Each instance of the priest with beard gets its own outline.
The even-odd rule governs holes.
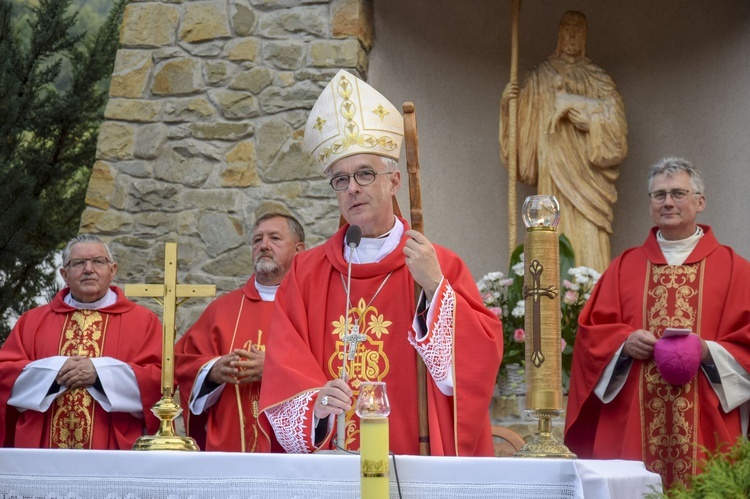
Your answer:
[[[419,441],[417,392],[417,354],[425,361],[427,373],[429,440],[431,455],[493,456],[489,409],[503,348],[500,320],[484,306],[469,269],[456,254],[429,241],[423,234],[410,229],[406,221],[395,214],[393,199],[402,184],[398,163],[403,135],[403,117],[389,101],[360,79],[342,70],[330,81],[311,110],[303,140],[335,192],[340,212],[347,223],[324,244],[298,256],[279,291],[268,348],[260,405],[269,418],[279,442],[289,453],[306,453],[339,447],[357,451],[360,440],[360,421],[353,408],[362,381],[385,382],[390,400],[390,450],[398,454],[419,454]],[[345,236],[351,224],[360,227],[362,240],[354,250]],[[334,419],[344,417],[344,441],[333,442]],[[415,299],[415,284],[424,291]]]
[[[258,401],[263,378],[266,345],[273,333],[270,327],[276,293],[295,256],[305,249],[305,236],[301,224],[291,215],[270,211],[260,216],[253,225],[251,237],[254,273],[243,287],[214,300],[175,346],[175,373],[180,392],[187,432],[203,450],[233,452],[261,452],[282,451],[275,440],[265,417],[259,412]]]

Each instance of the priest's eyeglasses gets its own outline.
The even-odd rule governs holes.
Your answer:
[[[83,270],[86,266],[87,262],[91,262],[93,267],[97,269],[101,269],[105,267],[111,263],[109,259],[105,257],[95,257],[97,258],[76,259],[72,259],[67,262],[64,266],[69,267],[76,270]]]
[[[361,170],[351,174],[341,174],[333,176],[329,182],[332,188],[336,191],[342,191],[347,189],[349,185],[351,176],[353,177],[357,184],[361,186],[371,185],[376,179],[377,175],[386,174],[386,175],[396,173],[394,172],[377,172],[370,170]]]
[[[649,196],[652,201],[659,202],[663,202],[666,200],[666,196],[669,194],[674,201],[681,201],[686,199],[688,195],[692,191],[685,189],[673,189],[669,191],[661,190],[657,191],[649,192]],[[699,194],[697,191],[695,194]]]

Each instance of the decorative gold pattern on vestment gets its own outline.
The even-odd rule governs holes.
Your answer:
[[[372,112],[378,116],[381,120],[385,118],[389,113],[381,104],[375,109]]]
[[[699,414],[699,399],[697,379],[683,385],[672,385],[666,382],[658,371],[655,362],[651,360],[641,366],[639,390],[641,413],[641,426],[643,434],[642,447],[643,459],[648,469],[661,475],[667,486],[678,483],[686,484],[688,476],[696,472],[697,450],[697,429]],[[644,307],[646,327],[659,339],[667,327],[691,329],[700,335],[700,309],[704,267],[702,262],[690,265],[649,265]]]
[[[328,121],[325,119],[317,116],[316,121],[314,126],[313,124],[313,128],[319,131],[322,131],[323,125]]]
[[[85,388],[78,388],[71,390],[67,390],[53,402],[50,432],[50,448],[85,449],[91,448],[96,403],[89,393]],[[103,348],[108,316],[102,316],[97,310],[79,310],[67,315],[60,342],[59,355],[69,357],[75,356],[100,357]]]
[[[352,389],[354,398],[358,398],[361,381],[383,381],[390,369],[389,358],[385,355],[382,336],[389,334],[388,328],[392,325],[392,321],[385,320],[384,315],[379,313],[377,308],[365,302],[361,297],[357,305],[349,308],[349,330],[345,332],[346,318],[342,316],[332,322],[333,329],[332,334],[339,338],[336,342],[335,351],[329,359],[328,364],[329,373],[334,378],[340,378],[343,362],[347,362],[347,369],[349,384]],[[354,349],[354,359],[344,358],[344,336],[357,327],[361,334],[367,336],[366,340],[357,344]],[[353,406],[346,416],[346,441],[347,447],[357,439],[359,431],[354,420],[355,409]]]
[[[235,385],[238,392],[238,407],[240,414],[240,424],[242,435],[247,425],[242,407],[241,399],[245,399],[249,400],[252,414],[252,437],[248,443],[243,437],[243,452],[256,452],[258,448],[259,431],[260,431],[258,420],[260,412],[259,407],[260,383],[255,382],[243,384],[239,386]],[[242,348],[249,352],[253,345],[260,351],[266,351],[266,346],[261,343],[263,332],[259,329],[256,344],[251,340],[246,341]]]
[[[362,134],[358,125],[354,119],[358,111],[357,104],[351,99],[353,87],[347,76],[341,76],[336,88],[339,95],[344,99],[339,108],[341,115],[345,121],[343,128],[344,137],[333,142],[330,147],[323,148],[318,155],[318,160],[322,163],[326,164],[331,156],[337,156],[342,154],[353,145],[370,149],[380,147],[386,151],[393,151],[400,146],[388,134],[379,137],[369,134]],[[383,119],[388,112],[380,105],[373,111]],[[319,121],[321,117],[317,117],[315,128],[322,131],[322,125]],[[378,109],[382,110],[383,114],[377,113]]]

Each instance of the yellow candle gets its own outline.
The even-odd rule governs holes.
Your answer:
[[[389,430],[387,417],[368,417],[360,419],[361,492],[361,499],[383,499],[389,497]]]

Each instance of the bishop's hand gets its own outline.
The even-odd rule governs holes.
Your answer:
[[[424,291],[428,302],[430,302],[442,280],[443,276],[441,268],[434,247],[428,239],[420,233],[414,230],[409,230],[404,233],[409,238],[403,250],[406,264],[416,283],[420,285]]]
[[[341,414],[351,409],[352,405],[353,392],[346,382],[341,379],[334,379],[326,383],[319,391],[313,407],[315,418],[322,419],[332,414],[335,415]]]

